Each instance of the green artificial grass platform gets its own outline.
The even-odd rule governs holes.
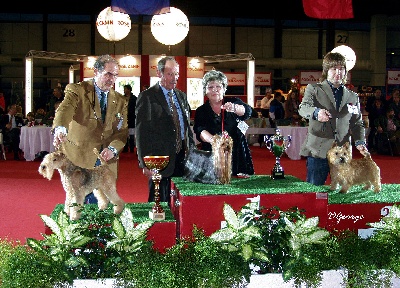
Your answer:
[[[270,175],[254,175],[247,178],[232,178],[230,184],[220,185],[207,184],[191,182],[177,176],[171,179],[182,196],[228,195],[251,194],[257,195],[260,194],[274,194],[297,193],[328,193],[328,204],[347,204],[370,203],[391,203],[400,202],[400,184],[382,184],[382,191],[374,194],[373,190],[362,190],[363,186],[359,185],[353,187],[345,194],[337,192],[340,190],[330,191],[330,186],[326,185],[322,186],[316,186],[290,175],[285,175],[285,179],[271,179]]]
[[[154,206],[154,202],[147,202],[145,203],[126,203],[126,207],[132,211],[132,215],[135,223],[141,223],[149,220],[149,211],[151,211],[153,206]],[[97,204],[84,204],[81,219],[86,220],[97,211],[99,210]],[[160,204],[163,209],[165,213],[165,220],[157,220],[157,222],[176,222],[167,202],[161,202]],[[56,219],[59,213],[64,210],[64,204],[57,204],[50,216],[54,219]],[[113,211],[112,204],[109,204],[109,207],[105,210],[104,217],[107,218],[109,214],[110,220],[113,216]]]

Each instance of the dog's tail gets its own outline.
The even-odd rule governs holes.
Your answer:
[[[107,163],[102,157],[96,147],[95,149],[94,147],[93,151],[96,156],[100,159],[102,165]]]

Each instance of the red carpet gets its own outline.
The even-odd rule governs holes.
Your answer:
[[[0,238],[19,240],[24,243],[27,237],[39,238],[44,231],[44,224],[38,215],[43,214],[49,215],[57,204],[63,203],[65,199],[63,190],[58,172],[56,172],[50,181],[42,177],[38,172],[40,162],[36,161],[31,162],[8,160],[0,160],[1,169],[0,178],[0,195],[3,200],[0,213]],[[139,168],[136,153],[123,153],[120,158],[119,177],[117,184],[118,193],[128,203],[146,202],[148,195],[147,179]],[[398,174],[399,157],[373,155],[373,158],[381,169],[382,183],[399,183]],[[271,152],[264,147],[252,147],[252,153],[256,174],[265,175],[270,174],[275,162]],[[302,180],[306,178],[305,160],[291,160],[285,155],[281,160],[281,164],[285,170],[285,174],[295,176]],[[12,159],[11,153],[7,158]]]

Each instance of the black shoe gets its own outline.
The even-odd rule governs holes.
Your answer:
[[[20,161],[21,160],[18,155],[16,156],[14,156],[14,160],[16,161]]]

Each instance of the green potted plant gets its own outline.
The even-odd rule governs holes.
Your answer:
[[[19,242],[8,241],[7,239],[2,239],[0,242],[0,287],[5,288],[24,288],[28,287],[33,288],[43,288],[64,287],[64,284],[68,279],[65,274],[61,262],[55,262],[50,265],[48,265],[47,259]]]
[[[53,233],[44,236],[44,240],[28,239],[26,245],[11,242],[4,239],[0,241],[0,279],[1,287],[70,287],[74,279],[106,279],[113,280],[113,287],[169,288],[192,287],[209,287],[218,288],[247,286],[256,288],[259,277],[264,277],[260,283],[270,283],[271,272],[282,279],[282,287],[305,284],[309,287],[319,287],[327,270],[342,269],[343,277],[335,282],[342,287],[390,287],[390,281],[400,273],[400,208],[394,205],[389,214],[379,222],[369,224],[376,230],[371,237],[364,239],[350,231],[333,234],[318,226],[318,218],[305,218],[304,211],[294,208],[282,212],[277,206],[268,209],[249,203],[236,213],[228,204],[224,204],[224,214],[226,226],[208,236],[198,227],[194,227],[192,236],[181,239],[164,253],[152,248],[152,243],[146,240],[146,233],[153,223],[148,218],[138,222],[129,209],[117,216],[113,214],[112,209],[101,211],[94,210],[78,221],[71,221],[62,211],[50,217],[44,215],[40,216]]]

